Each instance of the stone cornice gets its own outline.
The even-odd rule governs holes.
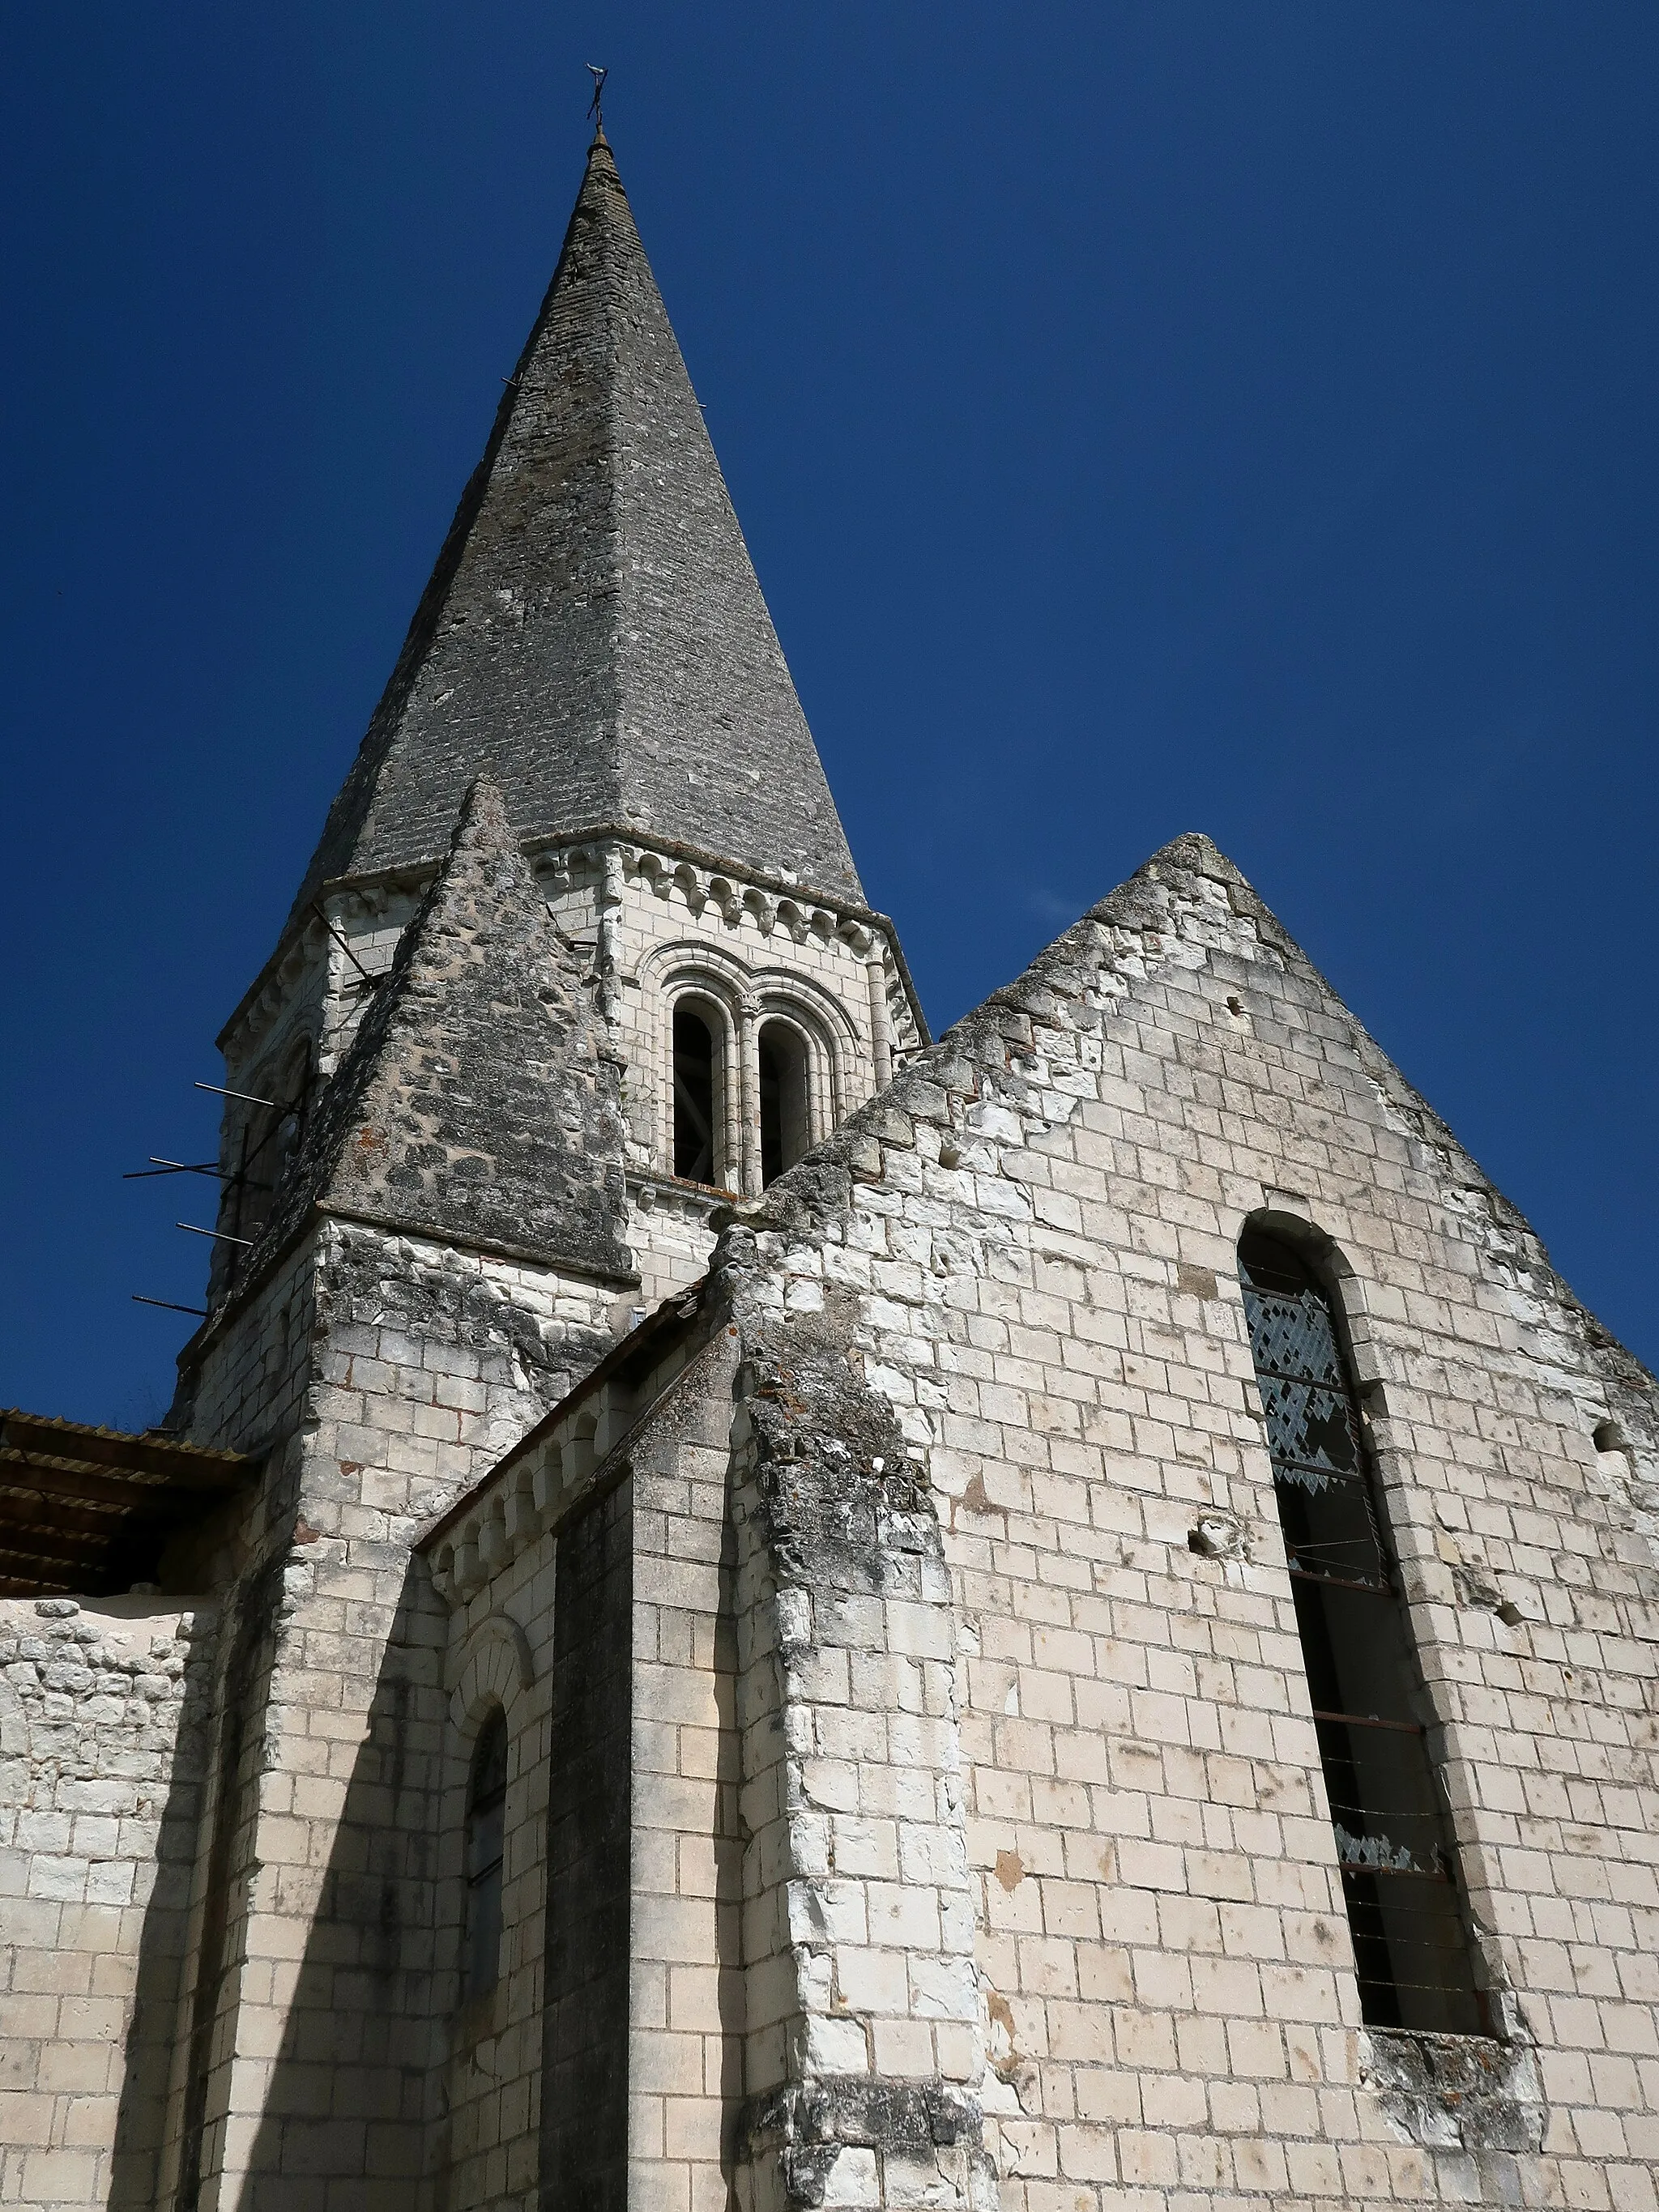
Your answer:
[[[659,855],[676,864],[665,872],[673,877],[683,866],[707,879],[697,886],[703,896],[724,904],[709,887],[726,880],[771,902],[769,909],[739,896],[733,903],[740,909],[747,904],[758,921],[770,924],[784,904],[793,904],[810,927],[814,908],[835,917],[835,933],[851,939],[850,931],[860,928],[880,937],[893,963],[924,1048],[933,1041],[894,921],[880,912],[802,883],[786,872],[750,869],[700,848],[614,823],[600,823],[573,831],[530,839],[521,848],[534,866],[589,850],[597,862],[606,848],[620,848],[634,854],[636,867],[646,856]],[[216,1042],[223,1053],[263,996],[298,973],[309,949],[306,941],[320,932],[315,913],[308,909],[289,921],[271,954],[225,1023]],[[316,897],[324,908],[336,897],[377,892],[419,894],[441,865],[441,855],[433,854],[374,871],[329,878],[320,885]]]

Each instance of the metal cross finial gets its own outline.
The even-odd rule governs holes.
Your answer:
[[[587,114],[594,119],[597,135],[603,136],[603,121],[602,101],[605,84],[609,74],[608,68],[592,64],[586,64],[593,81],[592,95]]]

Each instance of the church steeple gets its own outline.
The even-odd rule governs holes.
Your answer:
[[[596,134],[553,281],[358,756],[336,800],[280,944],[222,1033],[228,1092],[215,1297],[257,1274],[260,1255],[300,1229],[297,1192],[319,1217],[340,1197],[333,1183],[278,1173],[296,1145],[314,1166],[393,1010],[411,1052],[439,1046],[406,1024],[431,1010],[402,970],[447,908],[422,909],[485,763],[495,797],[473,802],[452,874],[487,827],[518,884],[519,919],[538,913],[605,1038],[618,1129],[574,1110],[586,1076],[556,1054],[482,953],[447,980],[443,1080],[470,1114],[453,1175],[401,1165],[379,1196],[346,1207],[455,1244],[572,1256],[592,1249],[621,1282],[629,1253],[652,1296],[699,1273],[713,1244],[712,1214],[732,1194],[751,1194],[832,1131],[926,1038],[892,925],[869,908],[607,142]],[[490,1030],[526,1082],[497,1083],[450,1049],[464,1028],[475,1044]],[[483,1162],[520,1225],[486,1220],[459,1194]],[[574,1113],[599,1181],[575,1173],[562,1131]],[[380,1127],[385,1115],[352,1104],[352,1128]]]
[[[487,753],[499,775],[514,830],[522,842],[596,829],[677,842],[840,900],[863,902],[857,872],[607,141],[597,134],[553,280],[357,758],[331,810],[294,913],[297,921],[325,882],[430,860],[444,852],[465,793]]]

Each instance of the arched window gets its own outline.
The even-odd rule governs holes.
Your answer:
[[[1362,2013],[1368,2024],[1433,2033],[1481,2033],[1485,2026],[1458,1898],[1458,1869],[1420,1717],[1421,1693],[1353,1389],[1329,1297],[1297,1250],[1261,1231],[1248,1231],[1239,1244],[1240,1273],[1251,1347],[1267,1421],[1269,1452],[1357,1963]]]
[[[505,1714],[497,1707],[484,1722],[474,1751],[469,1789],[466,1832],[467,1899],[463,1995],[468,2000],[487,1994],[499,1980],[501,1933],[505,1808],[508,1741]]]
[[[805,1043],[799,1031],[785,1021],[771,1020],[762,1024],[757,1039],[762,1183],[767,1186],[810,1149],[809,1069]]]
[[[714,1035],[706,1017],[683,1000],[674,1006],[672,1019],[673,1171],[677,1176],[707,1185],[717,1181]]]

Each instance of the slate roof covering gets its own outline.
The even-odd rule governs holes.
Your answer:
[[[488,757],[520,841],[606,825],[674,838],[755,868],[793,871],[805,886],[862,902],[862,887],[610,149],[596,138],[552,283],[356,762],[333,805],[295,909],[299,915],[326,879],[406,864],[443,851],[465,790]]]
[[[343,1217],[568,1265],[606,1280],[634,1281],[631,1256],[621,1236],[626,1212],[618,1070],[574,955],[550,921],[510,828],[499,789],[483,774],[465,798],[447,861],[429,888],[276,1192],[271,1217],[246,1266],[251,1277],[318,1206]]]

